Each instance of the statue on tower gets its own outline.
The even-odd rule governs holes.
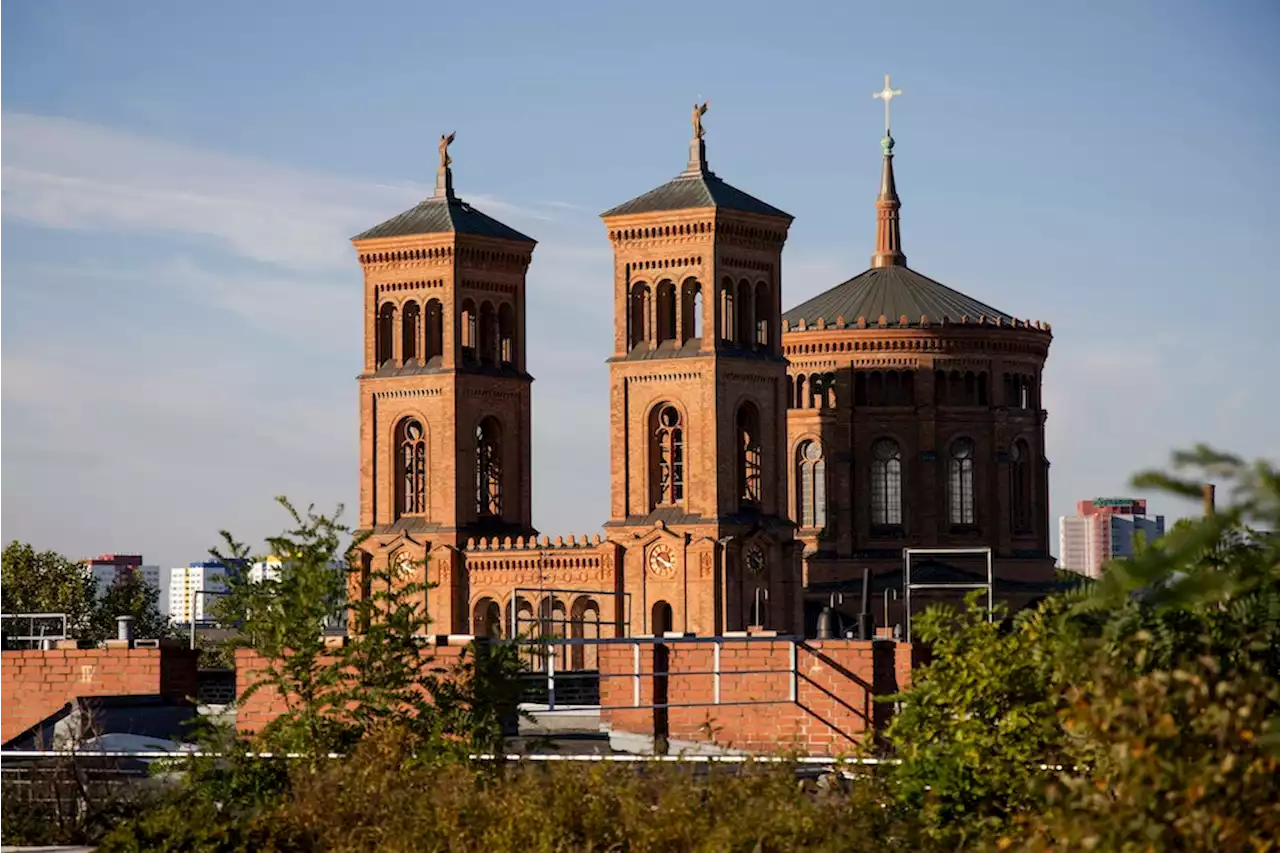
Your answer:
[[[700,139],[704,137],[705,131],[702,125],[702,115],[705,114],[709,107],[709,101],[700,104],[695,103],[692,112],[692,122],[694,139]]]
[[[440,169],[447,169],[451,164],[451,158],[448,152],[448,147],[455,140],[456,132],[451,132],[448,134],[442,134],[438,148],[440,157]]]

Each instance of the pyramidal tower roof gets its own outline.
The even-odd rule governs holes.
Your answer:
[[[350,238],[354,241],[424,234],[446,233],[450,232],[530,243],[536,243],[534,239],[483,213],[455,195],[448,148],[457,134],[451,133],[446,135],[442,134],[439,149],[441,157],[434,194],[413,207]]]
[[[625,215],[712,207],[792,220],[792,216],[765,202],[725,182],[709,169],[701,117],[707,111],[708,103],[693,107],[693,136],[690,146],[690,157],[686,169],[674,178],[658,187],[602,213],[601,218],[607,218]]]

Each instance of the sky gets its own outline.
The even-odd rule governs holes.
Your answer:
[[[708,159],[720,177],[794,215],[782,273],[787,308],[862,272],[872,251],[883,105],[871,98],[888,72],[904,94],[892,104],[904,246],[912,267],[1017,317],[1050,321],[1055,332],[1044,382],[1053,517],[1072,512],[1076,499],[1131,494],[1129,476],[1200,440],[1251,458],[1279,458],[1276,324],[1280,316],[1280,9],[1274,2],[863,2],[489,3],[9,0],[3,4],[0,305],[2,535],[75,556],[134,551],[167,568],[203,558],[223,528],[254,544],[286,525],[274,495],[355,518],[362,278],[349,238],[431,193],[440,132],[457,131],[452,153],[458,194],[539,241],[529,274],[528,359],[534,382],[534,525],[550,535],[598,531],[608,502],[607,358],[612,344],[612,261],[599,213],[666,181],[685,166],[691,103],[705,97]],[[1150,510],[1176,517],[1196,508],[1152,495]]]

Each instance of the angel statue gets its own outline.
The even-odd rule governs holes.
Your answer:
[[[450,132],[448,135],[442,134],[438,149],[440,157],[440,168],[446,168],[451,165],[451,158],[448,152],[448,147],[455,140],[456,132]]]
[[[704,137],[705,133],[702,123],[701,115],[705,114],[709,107],[709,100],[700,105],[695,103],[692,112],[692,122],[695,139],[700,139]]]

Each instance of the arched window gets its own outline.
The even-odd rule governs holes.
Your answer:
[[[1018,439],[1011,445],[1009,455],[1009,488],[1012,532],[1016,534],[1031,533],[1031,507],[1030,450],[1026,440]]]
[[[673,630],[673,613],[671,605],[665,601],[654,602],[651,613],[651,622],[650,629],[653,635],[659,637]]]
[[[795,408],[799,409],[804,408],[807,401],[806,390],[807,377],[803,374],[796,376],[796,387]]]
[[[475,636],[497,638],[502,636],[502,619],[500,607],[492,598],[485,597],[478,600],[473,609],[472,632]]]
[[[826,528],[825,475],[825,463],[821,446],[817,441],[807,440],[800,444],[797,450],[797,515],[803,528]]]
[[[477,320],[474,303],[469,299],[462,303],[460,316],[461,336],[461,355],[463,363],[474,363],[477,359]]]
[[[958,526],[971,526],[975,524],[974,505],[974,445],[969,439],[961,438],[951,444],[950,454],[949,497],[949,510],[950,524]]]
[[[479,357],[482,364],[495,364],[497,356],[497,344],[498,340],[496,312],[492,303],[486,301],[481,306],[479,318]]]
[[[873,527],[884,528],[900,527],[902,523],[902,461],[900,449],[896,441],[885,438],[875,441],[872,447],[871,476],[871,510]]]
[[[683,477],[684,473],[683,440],[684,428],[679,410],[670,405],[662,405],[656,408],[653,429],[652,470],[652,505],[673,505],[681,503],[684,498]]]
[[[384,303],[379,310],[376,338],[377,362],[376,366],[381,367],[394,359],[394,339],[396,328],[396,306],[391,303]]]
[[[406,419],[401,422],[397,431],[397,447],[396,464],[397,482],[396,503],[397,517],[410,514],[425,514],[427,510],[427,482],[426,437],[421,423],[415,419]]]
[[[696,280],[688,279],[682,286],[682,343],[692,339],[700,339],[702,335],[702,298],[700,285]]]
[[[421,317],[419,305],[413,301],[409,301],[404,306],[402,326],[402,363],[407,365],[415,361],[418,356],[418,342],[420,338],[420,329]]]
[[[744,349],[752,349],[754,345],[755,328],[754,317],[754,309],[755,303],[752,285],[747,280],[741,280],[738,285],[736,302],[737,316],[737,330],[735,339],[738,346]]]
[[[642,282],[634,284],[631,291],[629,325],[629,349],[633,349],[638,346],[649,342],[651,337],[649,330],[650,300],[650,290],[647,284]]]
[[[757,504],[761,502],[762,484],[762,455],[758,411],[752,403],[743,403],[737,414],[739,494],[742,504]]]
[[[732,280],[727,278],[722,281],[721,292],[721,309],[720,338],[727,343],[733,343],[735,330],[735,311],[734,286]]]
[[[489,417],[481,421],[476,430],[476,510],[479,517],[501,518],[503,510],[501,442],[500,428],[495,418]]]
[[[516,361],[515,346],[515,327],[514,310],[509,303],[504,303],[499,307],[498,317],[500,362],[503,367],[513,367]]]
[[[759,282],[756,287],[755,298],[755,331],[754,344],[757,349],[768,350],[770,345],[770,332],[772,312],[771,307],[770,291],[767,283]]]
[[[425,316],[425,337],[424,362],[430,364],[432,360],[443,355],[443,311],[442,304],[439,300],[434,299],[427,301]]]
[[[571,612],[571,636],[575,639],[596,640],[602,637],[599,604],[593,599],[585,596],[581,596],[575,600]],[[595,670],[598,665],[598,646],[590,643],[572,646],[572,670]]]
[[[656,340],[658,344],[676,339],[676,299],[675,286],[670,280],[659,283],[656,293]]]

